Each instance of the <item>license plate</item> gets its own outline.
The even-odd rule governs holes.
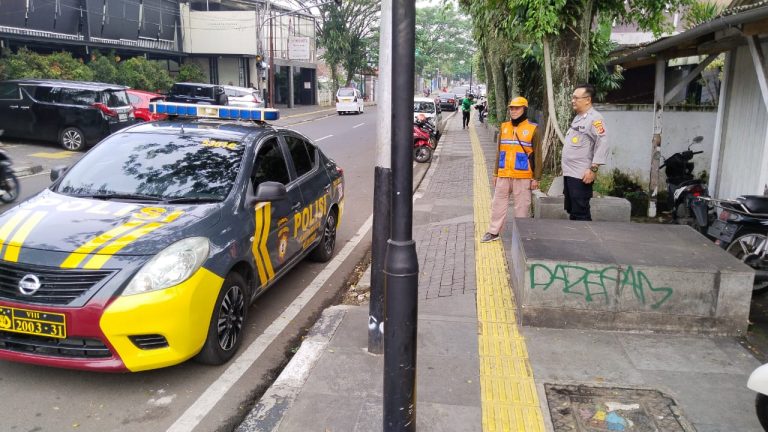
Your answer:
[[[730,224],[726,222],[719,220],[715,220],[708,230],[707,234],[712,237],[723,241],[729,243],[734,239],[738,226],[734,224]]]
[[[57,313],[46,312],[0,306],[0,331],[4,331],[25,334],[61,338],[66,338],[66,324],[65,315]]]
[[[118,116],[119,121],[122,122],[127,120],[128,116],[128,115],[124,113],[120,113]]]

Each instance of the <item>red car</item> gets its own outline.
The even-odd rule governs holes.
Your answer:
[[[149,105],[151,101],[159,100],[163,100],[164,96],[159,94],[140,90],[128,89],[127,91],[130,102],[134,109],[134,114],[137,121],[150,121],[165,120],[168,116],[164,114],[151,113],[149,110]]]

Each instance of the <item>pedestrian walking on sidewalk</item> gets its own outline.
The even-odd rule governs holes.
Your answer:
[[[529,121],[527,116],[528,102],[524,97],[516,97],[509,102],[508,109],[510,120],[501,124],[497,147],[497,154],[493,177],[494,189],[491,212],[491,220],[487,231],[482,238],[480,242],[489,242],[498,240],[506,221],[510,195],[513,200],[514,218],[529,218],[532,190],[538,189],[542,169],[541,150],[541,138],[536,124]]]
[[[469,126],[471,106],[472,106],[472,101],[469,95],[467,95],[462,99],[461,104],[462,113],[463,129]]]
[[[593,193],[593,186],[600,165],[605,164],[608,153],[608,141],[603,116],[593,108],[592,102],[595,92],[594,86],[590,84],[578,85],[573,94],[571,103],[576,115],[567,134],[562,153],[561,163],[564,179],[564,208],[569,214],[570,220],[580,220],[591,221],[590,200]]]

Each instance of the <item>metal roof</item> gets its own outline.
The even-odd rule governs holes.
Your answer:
[[[676,35],[667,37],[636,47],[627,47],[613,52],[609,65],[622,65],[627,68],[641,66],[653,63],[657,57],[661,56],[667,59],[690,56],[716,54],[729,50],[746,43],[744,35],[764,35],[768,33],[768,0],[735,0],[733,4],[717,17],[696,27]]]

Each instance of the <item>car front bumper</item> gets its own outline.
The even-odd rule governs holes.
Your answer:
[[[95,299],[81,308],[47,307],[4,301],[0,301],[0,307],[39,311],[65,315],[67,339],[28,335],[0,330],[0,359],[47,366],[109,372],[133,372],[164,367],[180,363],[196,355],[205,342],[215,302],[223,282],[223,278],[202,267],[186,281],[176,286],[148,293],[115,297],[104,304]]]

